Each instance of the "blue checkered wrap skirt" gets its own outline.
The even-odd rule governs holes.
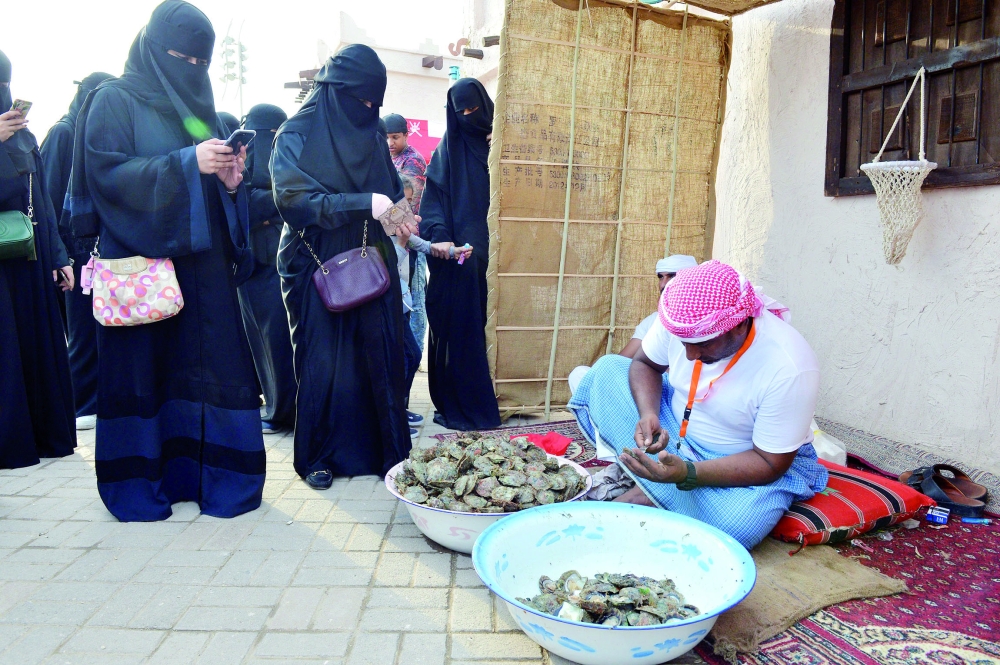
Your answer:
[[[828,477],[826,469],[818,463],[816,453],[811,443],[801,446],[793,463],[783,476],[769,485],[748,487],[699,487],[689,491],[679,491],[675,484],[654,482],[639,478],[634,478],[648,497],[659,507],[684,514],[719,528],[750,549],[766,537],[793,502],[808,499],[825,488]],[[609,354],[601,358],[583,378],[568,405],[585,435],[594,444],[598,438],[619,454],[627,447],[635,447],[634,432],[639,415],[630,390],[628,376],[631,359]],[[670,436],[668,451],[690,461],[715,459],[726,455],[708,450],[690,437],[680,440],[679,425],[670,406],[673,389],[664,375],[659,417],[662,426]]]

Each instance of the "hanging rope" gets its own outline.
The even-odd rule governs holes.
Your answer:
[[[624,205],[628,164],[628,156],[630,136],[632,93],[636,44],[638,28],[637,14],[638,10],[638,0],[633,7],[632,22],[632,38],[627,89],[621,174],[617,220],[614,267],[613,272],[612,295],[608,339],[605,353],[611,355],[616,331],[617,300],[619,280],[621,245],[623,229]]]
[[[573,166],[575,146],[577,88],[578,71],[583,13],[585,0],[579,0],[577,19],[571,86],[571,97],[569,143],[569,151],[567,167],[566,190],[564,205],[564,217],[563,224],[553,332],[547,377],[545,397],[545,418],[547,422],[550,418],[552,389],[557,349],[568,242]]]
[[[678,69],[675,94],[674,123],[672,141],[672,168],[669,198],[668,219],[664,256],[669,256],[675,207],[675,199],[677,178],[678,152],[678,143],[683,65],[686,53],[688,8],[686,4],[682,22],[681,48],[680,57],[677,65]]]

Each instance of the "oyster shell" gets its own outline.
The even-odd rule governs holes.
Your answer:
[[[484,512],[488,513],[511,512],[565,500],[574,496],[587,482],[572,466],[564,465],[523,436],[508,440],[478,433],[467,433],[453,440],[411,449],[409,456],[395,477],[395,489],[408,500],[432,507],[459,512]]]
[[[425,489],[419,485],[417,486],[409,487],[403,494],[404,498],[415,503],[422,504],[426,503],[429,497]]]
[[[527,484],[527,476],[519,471],[511,470],[499,477],[499,480],[501,484],[511,487],[520,487]]]
[[[656,580],[631,574],[599,573],[588,579],[575,570],[567,570],[556,581],[544,575],[539,578],[539,594],[529,599],[517,599],[530,607],[547,614],[582,623],[597,623],[610,628],[621,626],[652,626],[695,616],[699,613],[698,607],[686,603],[671,579]]]

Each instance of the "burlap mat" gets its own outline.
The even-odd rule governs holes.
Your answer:
[[[762,642],[784,631],[800,620],[827,606],[853,599],[884,596],[904,592],[907,588],[904,582],[886,576],[838,553],[835,549],[824,545],[807,547],[793,556],[788,555],[799,546],[767,538],[751,552],[757,567],[758,578],[754,589],[744,601],[719,617],[709,637],[714,643],[714,652],[736,663],[736,652],[754,652]]]

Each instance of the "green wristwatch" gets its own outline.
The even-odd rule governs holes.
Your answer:
[[[676,484],[677,489],[683,491],[690,491],[698,486],[696,468],[694,463],[690,461],[685,461],[687,468],[687,474],[685,479],[681,482]]]

